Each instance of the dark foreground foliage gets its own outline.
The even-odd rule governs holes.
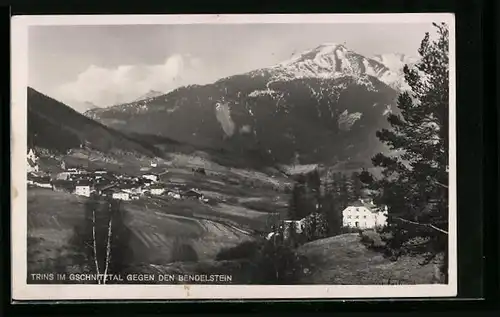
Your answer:
[[[372,160],[374,166],[382,169],[382,177],[377,178],[367,172],[362,173],[362,179],[375,194],[374,201],[379,204],[387,205],[389,213],[387,230],[393,235],[387,243],[394,256],[409,253],[425,254],[429,263],[438,255],[448,253],[448,163],[449,138],[448,131],[449,95],[449,60],[448,25],[435,23],[437,34],[435,41],[431,39],[428,32],[424,37],[419,48],[420,60],[414,67],[405,66],[404,71],[405,79],[411,90],[401,93],[398,99],[398,112],[387,116],[392,129],[384,129],[376,133],[379,140],[389,146],[398,155],[377,154]],[[441,269],[446,276],[448,270],[446,258]]]
[[[241,266],[245,272],[235,272],[236,278],[240,275],[246,276],[247,283],[256,284],[292,284],[297,283],[303,271],[308,265],[306,258],[297,254],[296,250],[284,243],[275,243],[271,241],[262,240],[251,242],[245,242],[233,248],[223,250],[218,254],[217,258],[221,260],[237,260],[248,265]]]

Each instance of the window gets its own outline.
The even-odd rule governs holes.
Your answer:
[[[355,217],[357,218],[355,219],[359,219],[359,215]]]
[[[368,217],[365,215],[362,217],[365,219]]]
[[[348,215],[347,218],[350,219],[351,219],[351,215]]]

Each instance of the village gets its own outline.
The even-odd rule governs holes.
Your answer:
[[[86,197],[96,196],[125,201],[137,200],[142,198],[155,197],[164,197],[177,200],[190,199],[198,200],[203,203],[210,203],[209,199],[204,197],[203,193],[195,188],[190,188],[183,183],[177,183],[170,180],[162,181],[159,176],[169,172],[164,170],[163,173],[154,173],[148,169],[142,169],[142,175],[134,176],[98,169],[89,170],[82,167],[76,167],[66,168],[65,163],[60,163],[63,171],[52,177],[39,170],[38,158],[31,148],[27,157],[27,180],[28,186],[39,187]],[[342,227],[357,230],[379,228],[387,225],[387,207],[376,206],[371,199],[360,198],[350,203],[342,212]],[[282,219],[268,231],[265,239],[269,240],[279,238],[288,239],[293,231],[300,235],[304,234],[309,220],[305,217],[299,220]],[[193,168],[193,173],[205,174],[204,168]],[[156,163],[152,161],[149,167],[156,168]]]
[[[146,171],[139,176],[134,176],[112,172],[101,169],[88,170],[83,167],[76,167],[66,168],[65,163],[61,162],[61,168],[63,171],[52,177],[39,170],[38,159],[33,150],[31,148],[28,154],[27,175],[27,182],[28,186],[40,187],[87,197],[96,196],[105,197],[125,201],[136,200],[142,197],[157,196],[165,196],[175,199],[196,199],[205,203],[209,202],[200,191],[194,188],[187,188],[185,184],[181,184],[170,182],[166,183],[160,181],[160,174]],[[151,161],[151,167],[156,167],[156,163]]]

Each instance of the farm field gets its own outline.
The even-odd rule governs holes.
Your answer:
[[[27,262],[28,273],[51,272],[87,272],[85,265],[85,257],[82,251],[72,246],[72,240],[74,236],[74,228],[84,220],[84,209],[85,199],[81,197],[64,193],[53,191],[49,189],[28,189],[27,236]]]
[[[190,205],[185,202],[160,203],[139,201],[124,204],[123,208],[128,211],[129,219],[127,226],[133,233],[133,238],[131,242],[135,257],[145,263],[162,264],[179,261],[194,261],[212,259],[223,248],[233,246],[252,238],[251,233],[224,222],[206,219],[201,212],[194,213],[187,208],[196,208],[195,201]],[[175,249],[180,245],[191,250],[185,257],[175,254]]]
[[[122,202],[122,208],[127,211],[126,227],[132,233],[129,243],[133,256],[130,265],[153,264],[166,264],[178,261],[211,261],[222,248],[232,247],[242,242],[253,238],[254,234],[267,230],[270,216],[278,214],[288,199],[285,194],[269,191],[266,187],[256,186],[248,186],[235,181],[231,183],[226,182],[228,176],[218,173],[199,175],[186,168],[169,169],[162,177],[162,181],[167,183],[173,180],[180,182],[184,188],[204,188],[214,196],[225,201],[213,205],[205,204],[197,200],[177,200],[164,197],[154,197],[141,199],[136,201]],[[75,228],[84,221],[85,203],[87,198],[46,189],[30,188],[28,192],[28,271],[33,272],[74,270],[78,272],[88,270],[85,266],[86,261],[83,253],[79,253],[72,243],[75,235]],[[175,252],[179,247],[190,250],[188,252]],[[259,208],[248,208],[252,203],[260,204]]]

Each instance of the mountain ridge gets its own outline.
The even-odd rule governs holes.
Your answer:
[[[110,128],[83,115],[74,109],[30,87],[27,88],[28,132],[28,147],[38,147],[60,153],[64,153],[71,149],[85,147],[89,147],[102,152],[107,152],[120,151],[133,153],[137,153],[147,156],[155,156],[160,153],[156,148],[150,145],[139,141],[123,133]]]
[[[387,126],[386,115],[394,110],[399,91],[397,87],[391,87],[390,83],[397,83],[390,77],[395,74],[381,63],[347,49],[342,45],[331,44],[319,46],[289,60],[270,67],[222,78],[211,84],[180,87],[166,94],[150,99],[87,112],[87,116],[119,130],[158,135],[193,145],[231,151],[245,155],[253,155],[267,164],[289,163],[298,157],[301,164],[324,162],[335,164],[347,160],[361,160],[366,162],[376,152],[385,150],[376,139],[375,132]]]

